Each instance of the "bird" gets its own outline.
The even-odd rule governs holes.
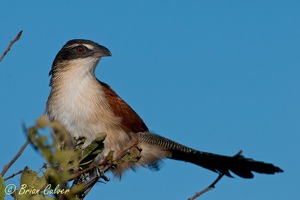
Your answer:
[[[138,150],[133,150],[133,154],[139,155],[139,159],[135,162],[121,162],[111,170],[115,176],[121,177],[124,172],[128,169],[134,169],[140,166],[147,167],[156,166],[162,159],[170,159],[189,162],[217,173],[226,175],[232,177],[231,172],[240,177],[245,178],[254,178],[253,172],[265,174],[272,174],[283,172],[282,169],[272,164],[245,157],[239,154],[235,156],[226,156],[202,151],[191,148],[157,134],[151,132],[140,116],[107,84],[97,79],[95,73],[95,69],[101,58],[112,55],[108,48],[90,40],[82,39],[74,39],[67,42],[57,54],[53,62],[51,70],[49,74],[51,90],[46,105],[46,111],[48,116],[51,121],[56,121],[66,128],[69,135],[73,138],[84,136],[87,144],[91,143],[96,137],[98,133],[105,133],[104,148],[103,152],[99,154],[94,162],[99,162],[105,158],[110,152],[114,152],[114,155],[119,155],[125,150],[135,143]]]

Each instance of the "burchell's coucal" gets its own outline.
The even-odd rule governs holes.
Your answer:
[[[200,151],[190,148],[158,135],[151,133],[143,121],[134,110],[111,89],[109,85],[98,80],[95,76],[94,71],[101,57],[107,56],[111,56],[111,52],[107,48],[89,40],[75,39],[66,43],[56,56],[50,72],[51,80],[50,85],[52,89],[47,102],[47,110],[50,120],[56,121],[60,123],[66,128],[68,133],[73,137],[85,136],[87,144],[94,140],[97,134],[102,133],[106,133],[106,138],[104,141],[104,150],[98,157],[98,161],[104,158],[110,151],[114,151],[114,155],[119,155],[132,144],[136,143],[140,150],[140,159],[136,162],[124,162],[117,165],[113,172],[117,175],[121,175],[126,169],[138,166],[150,166],[162,159],[167,158],[189,162],[216,172],[230,176],[229,170],[242,178],[253,178],[252,172],[271,174],[278,172],[284,172],[280,168],[270,164],[244,157],[240,155],[235,157],[219,155]]]

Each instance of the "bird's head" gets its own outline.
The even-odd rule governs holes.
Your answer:
[[[89,40],[79,39],[75,39],[67,42],[58,53],[55,58],[52,65],[52,68],[49,74],[52,75],[57,72],[66,71],[69,69],[78,68],[87,68],[84,70],[94,70],[97,64],[101,57],[107,56],[111,56],[111,52],[105,47],[98,44],[94,42]]]

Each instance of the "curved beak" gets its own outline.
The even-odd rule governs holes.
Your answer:
[[[99,48],[95,49],[94,55],[92,56],[97,57],[111,56],[112,55],[108,48],[107,48],[103,46],[99,45]]]

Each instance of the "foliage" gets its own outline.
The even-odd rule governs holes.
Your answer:
[[[83,200],[100,178],[106,181],[110,180],[103,174],[112,167],[124,162],[136,162],[140,156],[133,156],[130,152],[130,148],[116,158],[113,151],[109,152],[107,156],[101,161],[94,162],[97,156],[102,153],[104,146],[104,142],[106,135],[100,132],[95,139],[89,145],[85,144],[86,137],[70,138],[70,136],[62,126],[56,122],[49,122],[47,116],[43,115],[37,121],[35,125],[29,128],[24,127],[24,130],[33,148],[43,156],[45,162],[38,171],[34,171],[27,166],[18,172],[4,179],[0,175],[0,200],[4,199],[5,194],[11,194],[14,199],[23,200],[27,199],[40,200],[53,200],[57,199],[78,200]],[[4,182],[19,174],[21,174],[19,186],[15,186],[12,188],[7,188],[13,184],[5,186]],[[14,162],[11,162],[3,168],[2,175],[4,175],[7,170]],[[17,154],[21,154],[27,144],[25,144]],[[12,160],[18,157],[19,155]]]
[[[49,122],[47,116],[41,116],[37,121],[35,125],[27,129],[25,127],[24,129],[34,149],[40,153],[44,157],[46,162],[39,171],[32,170],[28,167],[25,167],[22,171],[19,188],[11,195],[17,200],[30,199],[39,200],[64,199],[75,200],[79,198],[84,191],[85,182],[90,178],[88,176],[90,171],[94,171],[96,169],[90,167],[94,160],[102,151],[104,147],[105,134],[100,133],[92,143],[84,148],[85,137],[75,138],[75,145],[70,142],[72,140],[63,127],[56,122]],[[0,190],[2,193],[0,193],[0,197],[4,196],[4,181],[1,176],[0,181]],[[91,170],[83,171],[88,168],[89,166]],[[68,186],[71,182],[72,186]],[[75,184],[75,179],[78,179]]]
[[[0,199],[4,199],[5,193],[5,184],[3,179],[1,175],[0,176]]]

